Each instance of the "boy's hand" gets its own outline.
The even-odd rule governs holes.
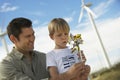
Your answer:
[[[81,62],[73,64],[67,72],[67,75],[68,73],[69,77],[74,78],[77,76],[79,76],[80,73],[81,75],[83,68],[84,70],[84,66],[85,66],[83,62]]]
[[[83,50],[81,50],[78,54],[80,60],[85,63],[86,62],[86,58],[83,52]]]
[[[89,65],[85,65],[84,68],[83,72],[81,73],[79,77],[82,79],[80,80],[88,80],[89,75],[90,71],[90,66]]]

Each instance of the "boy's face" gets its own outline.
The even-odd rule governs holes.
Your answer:
[[[66,45],[68,41],[68,37],[69,33],[64,31],[58,31],[60,32],[55,32],[51,37],[55,42],[55,48],[60,49],[66,48]]]
[[[28,28],[22,28],[22,32],[19,36],[19,41],[16,37],[15,40],[15,42],[14,43],[16,47],[20,50],[24,51],[28,51],[28,52],[33,50],[34,48],[34,42],[35,38],[33,29],[32,28],[32,27]]]

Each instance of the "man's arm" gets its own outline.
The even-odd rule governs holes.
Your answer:
[[[23,73],[19,70],[18,70],[12,65],[13,64],[7,61],[3,61],[5,62],[1,62],[0,65],[0,80],[33,80],[31,78]]]

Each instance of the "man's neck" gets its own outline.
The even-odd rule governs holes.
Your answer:
[[[30,51],[25,51],[24,49],[16,48],[19,52],[20,52],[30,61],[32,61],[32,52]]]

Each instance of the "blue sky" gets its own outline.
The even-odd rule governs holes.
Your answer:
[[[58,17],[64,18],[69,24],[71,29],[71,33],[75,34],[80,33],[81,33],[84,41],[84,45],[80,45],[84,51],[85,54],[87,58],[87,63],[91,65],[92,69],[92,71],[94,71],[104,67],[108,66],[104,56],[104,54],[99,42],[99,41],[95,32],[94,29],[90,23],[87,13],[84,9],[84,12],[83,17],[80,23],[78,23],[78,19],[80,14],[81,6],[81,0],[0,0],[0,27],[4,33],[4,31],[5,31],[9,21],[10,21],[14,18],[19,17],[25,17],[31,19],[33,22],[33,27],[35,31],[36,37],[35,45],[35,49],[40,51],[47,52],[52,49],[53,49],[54,45],[53,41],[49,38],[48,33],[47,26],[51,19]],[[120,2],[119,0],[85,0],[85,3],[91,2],[92,4],[93,5],[89,8],[96,14],[96,17],[94,17],[95,22],[99,32],[104,45],[110,60],[111,64],[114,64],[120,60],[120,35],[120,4],[119,6]],[[3,46],[2,47],[2,42],[0,42],[0,59],[2,59],[6,54],[6,52]],[[13,45],[9,40],[7,36],[5,36],[5,40],[6,39],[9,51],[10,51]]]

